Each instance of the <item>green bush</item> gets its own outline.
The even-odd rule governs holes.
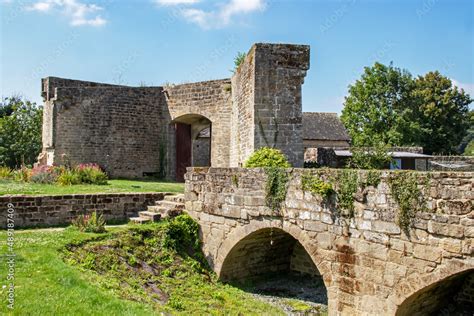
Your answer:
[[[80,231],[85,232],[101,233],[105,232],[105,225],[106,223],[101,213],[99,216],[95,210],[92,214],[79,215],[76,219],[72,221],[72,225],[80,230]]]
[[[12,171],[9,167],[3,166],[1,166],[0,169],[0,179],[10,179],[12,176]]]
[[[267,147],[263,147],[254,152],[245,163],[245,168],[266,167],[274,167],[287,168],[291,167],[291,166],[284,154],[280,150],[272,148]]]
[[[108,178],[105,172],[102,171],[98,165],[94,164],[82,164],[77,166],[74,170],[77,174],[80,183],[87,184],[106,185]]]
[[[57,183],[61,185],[73,185],[82,183],[80,181],[80,180],[79,176],[76,171],[72,170],[64,170],[59,176],[57,179]]]
[[[163,245],[165,248],[180,249],[186,249],[190,247],[195,250],[198,250],[200,246],[199,233],[199,225],[188,215],[184,214],[176,217],[169,221],[165,229],[165,236],[163,239]]]

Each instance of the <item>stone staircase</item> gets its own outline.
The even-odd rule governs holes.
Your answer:
[[[156,200],[155,205],[148,206],[146,211],[142,211],[138,213],[139,217],[131,217],[130,222],[141,224],[158,221],[162,219],[173,217],[180,215],[183,211],[185,207],[184,200],[184,194],[179,194],[175,195],[165,195],[163,200],[157,201]]]

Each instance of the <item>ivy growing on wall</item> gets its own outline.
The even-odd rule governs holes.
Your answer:
[[[266,167],[265,170],[267,176],[266,187],[265,186],[266,194],[266,203],[269,208],[273,211],[279,212],[281,208],[281,204],[285,201],[287,192],[287,186],[289,179],[289,177],[285,169],[277,167]]]
[[[366,186],[370,186],[377,187],[381,181],[381,172],[377,170],[368,170],[366,174],[365,184]]]
[[[301,176],[302,188],[303,191],[311,192],[313,194],[318,195],[326,199],[334,192],[332,184],[323,180],[316,176],[309,174],[311,173],[306,173]]]
[[[389,180],[392,195],[399,207],[398,225],[407,232],[417,211],[423,211],[426,207],[422,193],[419,187],[419,179],[414,172],[404,171],[397,172],[393,172]],[[429,177],[428,176],[424,185],[428,185],[429,181]]]
[[[338,172],[336,182],[337,180],[338,185],[336,190],[337,194],[337,207],[344,211],[345,215],[351,219],[354,215],[354,195],[357,191],[359,183],[358,178],[358,173],[356,170],[346,169]]]

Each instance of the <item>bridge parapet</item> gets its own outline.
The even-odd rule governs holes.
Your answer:
[[[271,210],[267,205],[266,199],[267,173],[262,169],[222,168],[189,168],[186,177],[186,210],[199,222],[202,231],[203,249],[213,269],[223,278],[229,274],[246,276],[250,266],[244,259],[255,254],[255,248],[239,246],[244,238],[247,245],[251,245],[248,236],[266,229],[277,229],[289,234],[303,246],[321,275],[327,289],[330,314],[360,314],[371,315],[426,312],[439,308],[445,298],[451,294],[447,285],[455,276],[468,273],[466,279],[472,278],[474,267],[474,173],[435,172],[410,174],[397,172],[345,171],[338,169],[287,169],[288,178],[286,199],[278,210]],[[338,192],[326,198],[303,189],[302,180],[306,177],[312,177],[332,184]],[[342,210],[342,204],[342,186],[355,179],[358,184],[351,194],[351,210]],[[459,299],[474,294],[473,286],[470,290],[463,289],[463,295],[458,295]],[[260,261],[253,257],[253,262],[265,262],[266,252],[262,250]],[[416,191],[416,199],[410,199],[408,189]],[[408,200],[411,207],[405,208],[399,206]],[[409,220],[409,225],[400,225],[400,219]],[[245,252],[247,248],[253,249],[253,253]],[[462,288],[462,283],[457,282],[457,287]]]

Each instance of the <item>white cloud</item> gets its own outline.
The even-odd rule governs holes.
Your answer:
[[[200,9],[190,6],[188,6],[198,2],[193,0],[155,0],[155,2],[164,5],[177,4],[182,5],[179,11],[180,13],[188,22],[198,24],[202,29],[220,28],[229,25],[235,16],[265,10],[266,7],[265,0],[230,0],[224,3],[219,4],[215,9],[209,10]]]
[[[459,88],[462,89],[471,96],[472,99],[474,96],[474,83],[462,83],[454,79],[452,79],[453,84]]]
[[[265,8],[265,4],[263,0],[231,0],[228,4],[224,5],[218,14],[222,21],[225,25],[229,23],[233,15],[249,13],[256,11],[263,11]]]
[[[74,26],[90,25],[91,26],[100,26],[105,24],[108,22],[98,14],[96,14],[104,8],[94,4],[88,4],[75,0],[41,0],[43,1],[38,1],[27,7],[28,11],[49,12],[55,10],[60,12],[70,20],[70,24]]]
[[[154,0],[155,3],[159,5],[167,6],[180,5],[186,5],[198,3],[201,0]]]

